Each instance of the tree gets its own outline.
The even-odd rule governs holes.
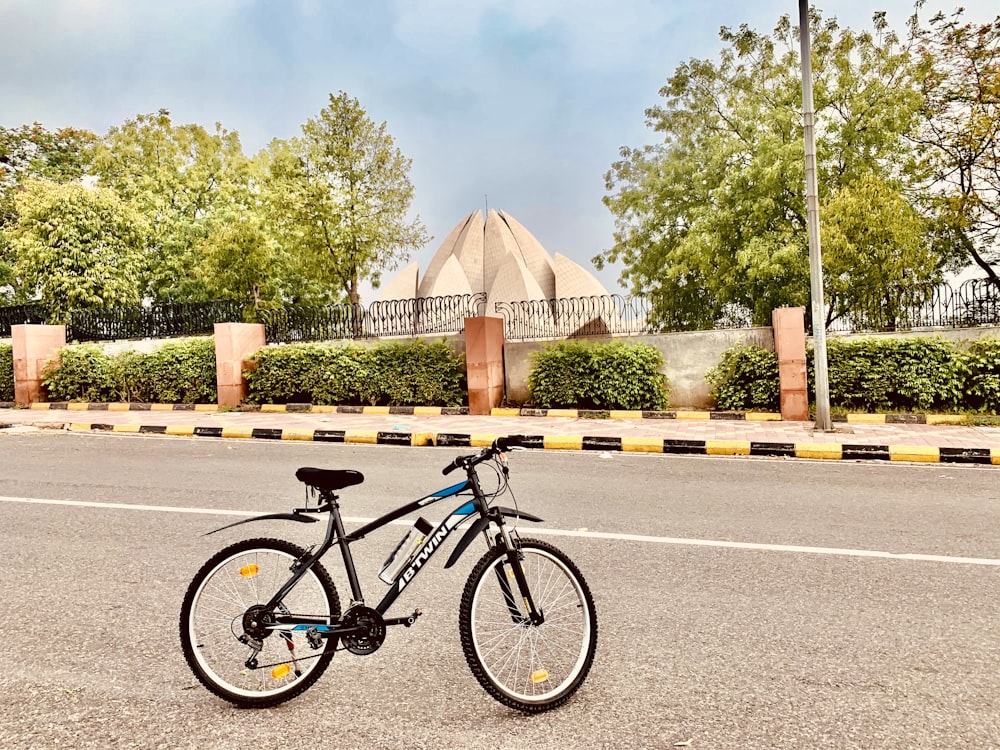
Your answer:
[[[429,240],[420,218],[408,219],[413,190],[408,175],[411,163],[396,146],[384,122],[377,126],[355,99],[342,92],[330,98],[329,105],[302,126],[302,137],[272,143],[269,153],[270,182],[269,190],[275,213],[281,216],[280,234],[290,244],[289,253],[297,255],[302,267],[314,280],[345,295],[352,304],[360,301],[359,282],[367,278],[377,286],[382,270],[390,270]]]
[[[95,152],[94,169],[100,184],[113,190],[124,200],[130,202],[148,219],[150,227],[148,288],[143,290],[158,302],[204,300],[208,295],[198,270],[201,261],[198,246],[208,233],[208,218],[227,185],[244,170],[246,161],[237,133],[228,131],[217,124],[212,134],[197,124],[174,125],[166,109],[153,114],[140,115],[118,127],[111,128]]]
[[[951,16],[935,15],[928,26],[917,31],[922,69],[921,88],[924,99],[922,128],[915,138],[926,158],[933,175],[928,188],[928,199],[944,224],[959,241],[965,263],[974,262],[1000,288],[1000,279],[990,263],[1000,262],[1000,17],[987,24],[965,24],[960,9]]]
[[[43,181],[29,181],[15,199],[18,221],[9,234],[15,260],[13,270],[27,298],[37,299],[48,308],[51,322],[64,322],[72,309],[103,309],[137,304],[141,299],[145,239],[148,228],[142,216],[110,190],[86,187],[79,183],[59,184]]]
[[[857,322],[877,321],[894,328],[904,310],[922,302],[939,278],[940,254],[935,251],[927,220],[904,197],[897,186],[868,173],[856,182],[839,188],[823,206],[823,238],[825,294],[828,311],[826,326],[840,317],[848,316]]]
[[[17,221],[15,197],[28,179],[41,179],[62,183],[78,180],[85,173],[91,157],[92,147],[98,137],[89,131],[75,128],[64,128],[50,132],[37,122],[17,128],[0,127],[0,301],[14,301],[19,299],[13,268],[13,258],[7,235]]]
[[[623,279],[634,292],[651,297],[654,322],[665,328],[707,327],[734,317],[749,317],[755,324],[769,324],[772,309],[784,305],[809,305],[808,254],[804,193],[804,158],[801,118],[801,85],[797,28],[784,15],[769,38],[742,25],[738,30],[723,28],[719,36],[726,45],[718,61],[692,60],[679,66],[660,93],[665,102],[646,111],[648,125],[663,137],[662,143],[638,149],[625,148],[606,176],[606,204],[616,218],[615,245],[593,261],[624,261]],[[925,177],[906,137],[914,128],[921,103],[909,47],[890,31],[883,14],[875,14],[873,32],[854,33],[812,11],[810,15],[821,201],[847,200],[844,190],[876,184],[910,206],[917,200],[910,189]],[[835,245],[825,260],[841,272],[840,300],[846,303],[851,290],[883,283],[898,271],[898,257],[887,267],[869,264],[861,275],[848,263],[837,261]],[[859,223],[841,225],[844,252],[864,246],[865,238],[846,236],[877,217],[870,215]],[[914,269],[913,276],[932,277],[942,264]],[[898,217],[881,213],[877,220],[895,222]],[[899,227],[899,236],[907,236],[912,226]],[[925,256],[910,254],[909,260],[924,262]]]

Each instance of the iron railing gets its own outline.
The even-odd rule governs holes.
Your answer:
[[[44,323],[47,315],[46,307],[32,302],[31,304],[0,307],[0,338],[6,338],[12,335],[11,327],[15,325]]]
[[[852,309],[832,318],[828,316],[827,330],[831,332],[878,332],[901,331],[924,328],[947,328],[1000,325],[1000,289],[988,279],[971,279],[955,287],[945,284],[920,284],[897,289],[890,288],[861,302]]]
[[[404,337],[434,334],[458,333],[464,331],[464,318],[482,316],[485,306],[485,293],[374,302],[368,306],[347,304],[318,307],[294,307],[260,311],[259,316],[265,327],[266,337],[269,342],[282,343],[344,339]]]
[[[215,323],[243,321],[243,307],[240,303],[227,301],[190,303],[173,303],[95,311],[87,310],[71,311],[67,325],[67,341],[96,341],[171,337],[197,335],[209,335],[213,333]]]
[[[345,339],[403,337],[463,332],[465,319],[486,313],[486,294],[472,294],[376,302],[368,306],[347,304],[257,311],[257,319],[265,325],[267,340],[276,343]],[[944,284],[920,285],[877,295],[836,316],[830,314],[827,330],[833,333],[899,331],[911,329],[1000,325],[1000,289],[988,279],[973,279],[954,287]],[[555,339],[607,335],[639,335],[661,333],[671,328],[656,321],[650,299],[636,296],[604,295],[518,302],[497,302],[494,311],[503,315],[506,340]],[[68,340],[83,341],[153,338],[212,334],[214,323],[244,321],[245,307],[238,302],[212,302],[167,304],[100,311],[73,311],[66,330]],[[0,307],[0,337],[10,337],[12,325],[46,322],[47,310],[39,304]],[[714,328],[748,327],[750,319],[747,311],[729,310]]]
[[[551,339],[606,335],[639,335],[658,332],[650,323],[651,304],[647,298],[613,294],[540,300],[495,303],[495,311],[501,314],[505,322],[505,339],[512,340]]]

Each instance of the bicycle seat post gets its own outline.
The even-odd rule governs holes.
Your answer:
[[[346,536],[337,497],[332,491],[323,489],[320,497],[325,501],[327,510],[330,514],[327,538],[323,548],[328,548],[333,541],[340,549],[352,595],[352,602],[361,604],[364,600],[359,580],[350,547],[350,543]]]

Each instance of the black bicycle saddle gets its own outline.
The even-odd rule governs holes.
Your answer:
[[[321,490],[333,491],[362,483],[364,479],[363,473],[353,470],[325,469],[307,467],[301,467],[295,473],[296,478],[306,484]]]

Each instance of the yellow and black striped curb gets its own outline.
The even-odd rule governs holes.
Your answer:
[[[782,421],[781,413],[745,411],[660,411],[612,410],[510,408],[499,407],[491,410],[490,417],[541,417],[575,419],[653,419],[687,421],[736,421],[759,422]],[[444,416],[469,416],[469,407],[320,405],[292,404],[241,405],[237,410],[241,412],[320,414],[325,413],[373,415]],[[128,402],[47,402],[30,404],[32,410],[100,411],[181,411],[216,412],[222,410],[215,404],[171,404]],[[898,413],[881,414],[851,413],[831,415],[831,420],[836,423],[865,424],[961,425],[970,423],[973,418],[963,414],[920,414]],[[0,402],[0,409],[17,408],[14,403]],[[991,420],[989,416],[977,418]]]
[[[724,440],[686,440],[662,438],[587,436],[553,436],[527,435],[523,437],[523,446],[535,449],[729,456],[756,456],[857,461],[870,460],[929,463],[950,463],[1000,465],[1000,448],[964,448],[812,443],[782,443]],[[393,431],[262,428],[214,426],[161,426],[126,424],[72,423],[64,426],[71,431],[127,433],[153,435],[318,442],[331,443],[409,446],[468,447],[485,447],[502,435]]]

